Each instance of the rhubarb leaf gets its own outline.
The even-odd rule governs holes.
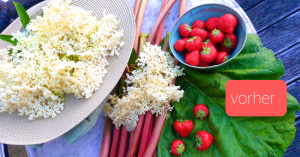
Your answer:
[[[128,64],[132,64],[132,65],[136,64],[136,60],[138,59],[136,52],[133,48],[131,54],[129,61],[128,60]]]
[[[13,3],[15,6],[18,14],[20,18],[22,24],[24,28],[25,29],[27,25],[30,21],[30,18],[26,11],[20,3],[14,2]]]
[[[8,35],[0,34],[0,39],[7,42],[12,44],[15,45],[16,45],[18,41],[16,39],[12,40],[13,36],[12,35]]]
[[[180,139],[186,144],[186,150],[182,156],[194,157],[215,156],[281,156],[291,144],[295,136],[296,130],[294,126],[295,118],[295,111],[299,109],[299,105],[296,99],[288,94],[287,99],[287,114],[281,117],[231,117],[226,114],[225,107],[225,86],[228,81],[233,79],[242,80],[278,80],[284,73],[284,68],[280,59],[276,60],[272,51],[263,47],[259,37],[249,34],[246,44],[242,52],[225,66],[214,72],[206,73],[185,67],[185,76],[178,77],[176,84],[184,91],[184,95],[180,102],[172,102],[174,109],[170,113],[170,117],[166,120],[158,146],[158,156],[163,157],[173,156],[170,152],[171,144],[175,139]],[[200,130],[204,130],[211,133],[214,137],[214,141],[209,149],[205,151],[198,151],[196,148],[196,133]],[[188,119],[193,121],[194,125],[193,131],[185,138],[180,137],[174,129],[173,124],[176,119]],[[198,104],[205,104],[209,108],[210,112],[208,117],[202,120],[196,119],[193,113],[193,107]]]

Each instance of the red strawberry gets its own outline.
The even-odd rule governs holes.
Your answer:
[[[201,61],[207,62],[205,63],[210,63],[215,59],[217,55],[217,51],[214,46],[206,46],[208,47],[203,47],[203,51],[202,49],[200,57]]]
[[[207,32],[205,30],[198,28],[194,28],[191,32],[191,37],[193,37],[197,36],[201,37],[202,40],[206,40],[207,38]]]
[[[195,50],[191,52],[188,52],[184,55],[186,55],[185,60],[186,63],[193,66],[197,66],[200,62],[200,54],[198,50]]]
[[[187,24],[185,23],[181,25],[179,29],[180,35],[184,37],[189,37],[192,30],[190,26]]]
[[[216,42],[215,47],[217,51],[218,52],[222,52],[220,51],[221,49],[221,44],[217,43]]]
[[[207,39],[208,39],[212,38],[210,37],[211,31],[208,31],[207,29]]]
[[[225,52],[220,52],[217,54],[216,61],[219,65],[220,64],[226,62],[228,59],[228,54]]]
[[[208,67],[209,65],[210,64],[202,61],[200,61],[199,66],[202,67]]]
[[[189,134],[193,129],[193,122],[190,120],[186,120],[184,121],[180,120],[176,120],[174,123],[174,128],[181,137],[187,137]]]
[[[222,47],[221,47],[218,52],[226,52],[228,55],[231,54],[232,50],[228,48]]]
[[[185,144],[183,143],[184,142],[178,139],[177,139],[173,141],[171,145],[171,153],[176,156],[181,156],[185,151]]]
[[[221,46],[225,48],[234,49],[237,45],[237,36],[236,38],[235,34],[226,34],[222,43],[221,42]]]
[[[210,38],[212,42],[217,43],[221,43],[223,41],[224,37],[224,33],[217,29],[213,29],[215,30],[211,31]]]
[[[209,39],[205,40],[203,43],[203,47],[211,46],[215,46],[215,44]]]
[[[205,22],[201,20],[198,20],[194,21],[194,23],[192,25],[193,30],[195,28],[197,28],[204,29],[205,27]]]
[[[177,51],[181,52],[185,50],[186,42],[184,39],[180,39],[176,41],[174,45],[174,49]]]
[[[201,119],[203,119],[207,117],[209,113],[209,112],[208,108],[204,105],[203,104],[199,104],[195,106],[193,110],[193,112],[196,117],[196,118]]]
[[[183,39],[185,42],[186,43],[188,39],[189,41],[189,38],[183,38]]]
[[[191,52],[192,51],[197,50],[201,50],[203,46],[202,39],[200,37],[194,36],[196,37],[193,37],[188,40],[187,41],[186,45],[186,49]]]
[[[207,30],[208,29],[209,31],[213,31],[213,30],[218,28],[218,22],[219,18],[217,17],[211,17],[213,18],[209,18],[206,22],[205,25]]]
[[[235,17],[231,14],[226,14],[221,17],[220,18],[218,21],[218,27],[222,32],[230,34],[234,32],[234,28],[235,29],[237,25],[237,21],[236,17]]]
[[[197,143],[196,148],[200,151],[204,151],[208,149],[211,145],[213,141],[213,136],[209,133],[205,131],[201,130],[197,132],[196,137],[196,141]]]

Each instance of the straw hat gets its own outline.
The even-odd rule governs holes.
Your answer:
[[[108,13],[112,13],[118,17],[121,20],[119,28],[124,30],[124,36],[125,46],[121,49],[120,56],[108,57],[109,65],[107,68],[108,72],[105,77],[103,83],[98,91],[94,93],[93,97],[88,99],[81,99],[77,100],[73,95],[66,95],[65,108],[60,115],[53,119],[52,118],[44,119],[39,119],[32,122],[28,121],[27,117],[23,117],[19,116],[15,113],[10,114],[6,113],[0,113],[0,142],[9,144],[24,145],[44,143],[56,138],[62,135],[77,125],[96,109],[111,91],[117,83],[123,72],[129,59],[133,47],[135,32],[135,22],[132,8],[127,0],[73,0],[72,4],[93,12],[93,15],[100,19],[104,10]],[[30,17],[33,18],[42,13],[42,7],[46,6],[48,2],[46,1],[38,4],[31,8],[27,11]],[[22,28],[22,25],[19,18],[18,18],[1,33],[4,34],[10,34]],[[9,44],[0,40],[0,49],[6,48]]]

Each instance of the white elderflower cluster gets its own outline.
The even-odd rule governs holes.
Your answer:
[[[105,105],[105,111],[106,115],[112,119],[114,124],[118,127],[122,125],[126,125],[126,128],[130,131],[136,127],[139,116],[150,110],[154,114],[164,114],[165,108],[171,109],[168,102],[171,101],[179,101],[183,96],[183,90],[179,90],[180,86],[172,85],[172,80],[179,76],[183,75],[183,70],[178,66],[174,66],[174,61],[172,56],[167,52],[162,51],[160,46],[154,45],[149,44],[151,43],[146,43],[143,52],[140,53],[140,57],[137,61],[138,70],[133,71],[131,75],[127,75],[126,83],[128,84],[128,88],[124,91],[128,93],[120,99],[119,96],[113,95],[109,96],[110,104]]]
[[[43,8],[43,15],[32,20],[27,26],[25,31],[13,34],[14,38],[18,40],[18,44],[5,50],[0,50],[0,56],[2,59],[0,62],[0,112],[19,112],[19,115],[23,115],[28,116],[29,120],[52,117],[53,118],[63,110],[64,101],[64,94],[73,94],[78,98],[88,98],[92,96],[94,91],[99,89],[107,72],[106,66],[108,65],[107,57],[119,54],[120,49],[124,44],[123,39],[123,31],[117,29],[118,25],[120,21],[112,14],[104,14],[103,18],[99,20],[90,12],[78,7],[71,5],[71,0],[53,0],[49,5]]]

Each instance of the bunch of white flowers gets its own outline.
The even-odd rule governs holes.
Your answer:
[[[162,51],[160,46],[154,45],[149,44],[151,43],[146,43],[143,50],[140,54],[139,58],[137,61],[138,70],[133,71],[131,75],[127,75],[126,83],[128,84],[128,88],[124,91],[128,93],[120,99],[119,96],[113,95],[109,96],[110,104],[105,105],[105,111],[106,115],[112,119],[114,124],[118,127],[122,125],[126,125],[126,128],[130,131],[136,128],[139,115],[141,115],[150,110],[154,115],[163,114],[166,107],[170,109],[168,101],[179,101],[183,96],[183,90],[179,90],[180,86],[172,85],[172,80],[179,76],[183,75],[183,70],[178,66],[174,66],[174,60],[172,56],[167,52]]]
[[[71,0],[53,0],[49,5],[43,8],[43,16],[39,16],[31,21],[24,32],[18,32],[12,36],[18,40],[17,46],[8,47],[13,51],[3,50],[0,51],[0,56],[2,59],[0,62],[0,112],[19,112],[19,115],[23,115],[28,116],[30,120],[41,118],[55,117],[63,108],[63,94],[73,94],[78,98],[88,98],[92,96],[93,92],[99,89],[107,72],[106,66],[108,65],[107,57],[119,54],[120,49],[124,44],[123,39],[123,31],[117,28],[120,21],[112,14],[103,14],[103,18],[99,20],[90,12],[76,6],[71,5]]]

